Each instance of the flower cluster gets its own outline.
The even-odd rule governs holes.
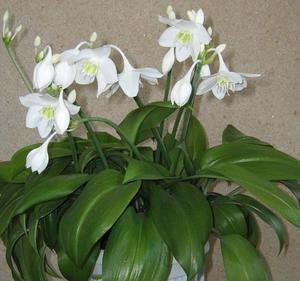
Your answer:
[[[72,115],[76,115],[80,111],[80,107],[75,103],[76,93],[74,89],[69,93],[70,89],[74,84],[87,85],[97,81],[97,89],[96,96],[98,97],[104,93],[111,96],[120,88],[125,95],[132,98],[137,96],[143,79],[153,85],[158,83],[157,79],[170,72],[176,61],[182,62],[192,58],[193,64],[183,78],[177,81],[170,92],[170,102],[181,107],[189,103],[192,95],[202,95],[210,91],[219,99],[223,99],[230,92],[240,91],[247,86],[246,77],[257,77],[257,74],[237,73],[230,71],[223,60],[222,53],[225,48],[224,44],[214,47],[212,29],[204,27],[204,14],[201,8],[197,11],[192,10],[187,12],[188,20],[176,18],[174,11],[170,5],[167,10],[168,17],[159,16],[159,21],[167,26],[159,38],[159,46],[170,48],[162,60],[162,74],[155,68],[134,68],[123,52],[119,47],[110,44],[94,48],[93,46],[97,38],[97,33],[92,33],[88,41],[82,41],[73,48],[66,50],[59,54],[53,54],[52,49],[49,45],[40,50],[41,40],[38,35],[34,41],[36,65],[33,74],[32,92],[20,98],[21,104],[28,108],[25,125],[29,128],[37,128],[41,138],[47,138],[44,144],[28,154],[26,166],[40,173],[44,170],[48,162],[47,146],[52,138],[56,135],[62,135],[68,130]],[[7,27],[8,13],[5,13],[3,20],[4,25],[3,32],[3,40],[8,46],[20,29],[19,26],[13,36]],[[122,57],[123,65],[122,69],[118,69],[110,55],[114,49]],[[217,57],[219,61],[219,71],[211,76],[210,65]],[[199,75],[195,80],[195,69],[198,69]]]

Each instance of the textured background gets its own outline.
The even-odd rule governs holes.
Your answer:
[[[31,75],[33,68],[33,40],[37,34],[41,35],[44,44],[50,43],[56,52],[72,47],[78,42],[87,38],[92,31],[97,31],[99,36],[98,44],[113,43],[121,47],[136,66],[154,66],[159,68],[166,49],[159,47],[157,41],[164,27],[157,19],[158,14],[164,14],[167,5],[172,4],[180,16],[184,16],[187,9],[198,9],[201,5],[220,42],[228,43],[225,58],[231,67],[238,71],[263,73],[262,79],[255,82],[251,82],[249,88],[241,94],[233,94],[221,102],[209,95],[199,101],[198,115],[206,128],[209,138],[210,144],[214,145],[220,142],[222,131],[228,123],[232,123],[247,134],[254,135],[273,144],[278,148],[300,159],[300,78],[300,55],[299,51],[300,13],[300,0],[234,0],[170,1],[140,0],[114,1],[92,0],[88,1],[74,0],[54,0],[48,1],[26,0],[0,0],[0,15],[7,7],[14,15],[16,23],[22,23],[26,30],[22,35],[16,47],[17,56],[26,71]],[[1,46],[0,51],[0,82],[1,96],[0,111],[1,115],[0,132],[1,140],[0,161],[8,159],[15,150],[38,140],[37,131],[24,128],[25,109],[19,104],[18,97],[26,92],[14,69]],[[288,252],[277,256],[277,242],[274,235],[269,228],[262,225],[263,239],[260,248],[273,274],[273,281],[300,281],[299,267],[300,257],[300,231],[287,224],[290,242]],[[94,93],[95,88],[91,87],[82,93],[80,98],[87,107],[88,112],[92,114],[100,114],[118,121],[134,106],[134,102],[119,93],[111,99],[101,98],[97,100]],[[222,262],[220,257],[219,246],[215,245],[213,253],[213,268],[209,271],[208,280],[225,280]],[[162,99],[162,83],[157,87],[146,87],[141,96],[147,100]],[[4,249],[0,254],[0,281],[10,281],[11,277],[4,261]]]

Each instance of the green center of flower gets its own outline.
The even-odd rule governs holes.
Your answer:
[[[53,107],[51,106],[47,106],[43,107],[40,111],[40,112],[43,118],[47,119],[48,120],[52,120],[54,117],[55,111]]]
[[[90,76],[95,76],[97,72],[98,68],[98,64],[93,61],[89,60],[90,61],[87,61],[83,64],[82,71],[85,75]]]
[[[227,85],[230,84],[230,81],[227,77],[223,76],[218,76],[217,81],[218,86],[223,87],[229,86]]]
[[[183,44],[185,45],[186,44],[191,41],[192,36],[191,32],[187,30],[182,30],[184,31],[180,31],[177,36],[178,40]]]

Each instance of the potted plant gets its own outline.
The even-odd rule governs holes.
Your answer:
[[[8,11],[4,15],[2,40],[7,51],[29,93],[20,97],[20,102],[27,108],[26,127],[37,129],[44,142],[25,147],[15,153],[9,161],[0,163],[0,235],[6,247],[6,259],[15,281],[49,280],[50,276],[65,278],[70,281],[100,280],[107,281],[130,281],[203,280],[205,255],[209,250],[209,239],[213,237],[220,240],[227,281],[268,281],[267,269],[256,247],[259,240],[257,217],[270,225],[278,236],[280,252],[285,244],[284,227],[278,215],[300,228],[300,207],[296,199],[300,200],[300,162],[257,138],[245,135],[232,125],[228,125],[223,132],[222,144],[209,148],[203,127],[192,111],[200,95],[211,93],[221,101],[227,94],[241,91],[247,87],[247,78],[260,75],[230,71],[222,57],[225,45],[216,45],[211,28],[205,28],[203,10],[189,11],[187,20],[177,18],[171,6],[167,8],[167,17],[159,17],[166,28],[159,39],[159,45],[168,48],[162,64],[162,73],[153,68],[135,68],[119,47],[109,44],[95,48],[97,33],[92,33],[89,40],[80,43],[74,48],[54,55],[50,46],[41,47],[41,38],[35,38],[35,65],[32,82],[27,79],[16,59],[11,46],[21,26],[12,34],[8,24]],[[101,115],[89,117],[77,101],[75,84],[88,85],[97,80],[97,96],[112,95],[118,91],[135,100],[138,108],[128,113],[119,125]],[[165,74],[164,100],[145,104],[138,95],[143,80],[153,85]],[[181,67],[183,60],[190,65],[185,76],[172,80],[172,70],[175,63]],[[221,181],[236,184],[229,194],[218,194],[213,188]],[[114,129],[116,134],[112,135],[104,131],[95,131],[91,124],[95,122],[101,122]],[[76,129],[83,125],[87,132],[86,138],[76,137]],[[54,268],[49,260],[50,251],[57,257],[59,271]],[[210,66],[213,62],[220,66],[218,72],[211,74]],[[166,126],[165,120],[175,116],[174,125]],[[123,65],[115,65],[115,55],[122,57]],[[288,194],[288,190],[294,194],[294,198]]]

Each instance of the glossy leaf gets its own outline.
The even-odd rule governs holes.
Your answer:
[[[197,273],[201,272],[204,260],[204,245],[207,241],[210,231],[212,223],[212,217],[210,208],[203,194],[193,186],[186,184],[179,184],[172,188],[172,195],[169,194],[160,187],[151,185],[148,189],[150,193],[150,209],[149,213],[155,224],[159,233],[166,243],[174,256],[188,276],[188,280],[192,280]]]
[[[146,180],[163,179],[170,178],[171,176],[168,170],[163,166],[153,162],[147,161],[143,161],[132,159],[131,159],[128,164],[125,175],[124,179],[124,183],[136,180]]]
[[[266,271],[265,266],[262,259],[256,250],[251,244],[251,243],[241,236],[236,234],[230,234],[232,235],[221,236],[220,240],[221,242],[221,247],[226,275],[228,281],[267,281],[268,277]]]
[[[250,213],[249,212],[247,219],[247,225],[248,233],[247,240],[256,248],[260,239],[260,232],[259,227],[257,223],[256,218]]]
[[[247,226],[245,217],[243,213],[239,207],[232,204],[222,204],[222,200],[216,200],[213,205],[212,210],[213,208],[214,222],[214,226],[218,232],[222,235],[234,234],[238,234],[245,237],[247,236]]]
[[[196,169],[199,169],[201,165],[201,159],[203,156],[204,152],[207,148],[207,141],[204,129],[202,125],[196,117],[192,116],[190,120],[189,127],[187,134],[186,141],[186,147],[189,154],[193,161],[194,165]]]
[[[272,148],[267,146],[257,145],[239,142],[234,142],[217,146],[207,150],[202,160],[201,168],[206,169],[218,164],[234,164],[244,168],[268,180],[287,180],[300,178],[300,162],[290,156]]]
[[[293,194],[297,199],[300,204],[300,180],[295,180],[293,181],[281,181],[281,183],[285,185]]]
[[[246,208],[251,212],[255,213],[257,215],[265,222],[272,227],[275,232],[277,236],[279,241],[280,251],[282,250],[285,243],[285,229],[283,224],[276,215],[262,204],[250,196],[237,194],[239,195],[233,195],[232,199],[236,201],[240,204]]]
[[[125,185],[122,184],[123,178],[122,174],[114,170],[106,170],[96,175],[87,185],[73,205],[68,209],[62,218],[60,226],[60,236],[64,250],[71,259],[78,265],[82,265],[91,249],[112,226],[127,207],[129,203],[138,191],[140,186],[140,182],[135,182]]]
[[[276,186],[268,181],[247,170],[236,165],[230,164],[223,165],[215,165],[212,170],[222,174],[228,178],[228,180],[235,182],[246,189],[256,197],[260,201],[283,216],[283,217],[296,226],[300,227],[300,206],[286,193],[281,190]]]
[[[136,143],[139,133],[140,132],[156,127],[167,117],[173,113],[178,107],[172,106],[170,102],[154,102],[156,103],[151,103],[135,110],[130,112],[125,118],[119,125],[121,129],[127,137],[132,143]]]
[[[151,219],[143,213],[136,214],[133,208],[129,207],[121,217],[113,228],[109,238],[108,243],[104,252],[103,271],[103,281],[147,281],[151,280],[160,281],[166,281],[171,268],[171,256],[167,246],[158,233]]]

